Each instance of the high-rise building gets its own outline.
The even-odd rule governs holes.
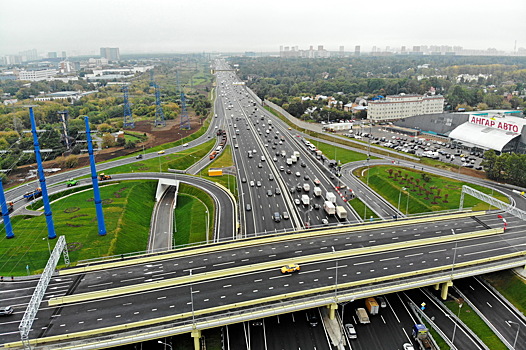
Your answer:
[[[66,51],[62,51],[61,53],[61,57],[64,58],[68,57],[67,56]]]
[[[120,57],[119,48],[100,48],[100,56],[109,60],[110,61],[116,61],[120,60]]]
[[[30,49],[32,50],[28,50],[20,52],[19,51],[19,55],[22,56],[22,62],[30,61],[34,61],[39,59],[38,54],[36,49]]]
[[[357,45],[355,47],[355,56],[359,56],[360,54],[360,47],[361,46]]]
[[[56,58],[58,57],[57,52],[48,52],[47,57],[50,58]]]

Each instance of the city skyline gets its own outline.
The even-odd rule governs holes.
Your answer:
[[[502,8],[472,0],[457,2],[446,0],[438,4],[424,5],[413,0],[404,0],[396,2],[376,1],[374,8],[361,8],[345,1],[337,0],[325,8],[313,1],[302,1],[301,6],[294,2],[267,1],[264,6],[233,0],[221,3],[210,0],[202,0],[190,3],[180,3],[162,0],[153,3],[142,0],[129,1],[117,0],[109,2],[80,0],[72,4],[64,0],[48,1],[28,0],[22,10],[14,0],[6,2],[0,18],[0,55],[13,55],[25,50],[36,49],[41,53],[68,51],[68,57],[83,54],[98,55],[100,47],[120,47],[121,53],[192,52],[278,52],[280,46],[298,46],[304,49],[322,44],[328,51],[338,51],[340,46],[344,46],[346,52],[352,52],[357,44],[362,47],[362,52],[370,52],[373,48],[427,46],[459,46],[474,50],[485,50],[489,48],[509,52],[526,47],[526,24],[521,17],[526,11],[526,2],[513,0]]]

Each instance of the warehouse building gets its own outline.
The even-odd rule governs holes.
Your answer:
[[[467,149],[483,151],[492,149],[499,153],[505,152],[526,153],[526,121],[522,111],[492,110],[485,111],[454,113],[445,113],[417,116],[394,122],[398,126],[415,129],[424,134],[434,134],[447,137],[462,148]]]

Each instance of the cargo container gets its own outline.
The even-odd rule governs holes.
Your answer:
[[[296,158],[300,158],[300,154],[299,151],[294,151],[293,154]]]
[[[328,215],[334,215],[335,213],[335,208],[334,204],[330,201],[325,201],[324,204],[324,209]]]
[[[332,203],[336,203],[336,197],[334,193],[329,191],[327,191],[325,197],[327,201],[331,201]]]
[[[347,212],[343,206],[336,206],[335,210],[336,212],[336,216],[341,220],[343,220],[347,219]]]
[[[309,205],[310,201],[309,196],[307,195],[302,195],[301,198],[302,203],[305,205]]]
[[[222,176],[223,174],[222,169],[214,168],[210,168],[208,171],[208,176]]]
[[[291,158],[287,158],[286,162],[288,166],[289,165],[293,165],[291,164],[293,163]]]
[[[369,314],[374,315],[378,314],[379,310],[379,306],[375,299],[372,297],[365,299],[365,305],[369,313]]]
[[[313,192],[314,190],[314,194],[316,197],[320,197],[322,194],[322,189],[319,187],[314,187]]]

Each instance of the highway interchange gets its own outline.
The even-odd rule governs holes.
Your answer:
[[[185,283],[162,289],[54,307],[42,307],[34,324],[35,335],[39,337],[82,331],[88,327],[102,327],[191,312],[191,305],[196,310],[239,303],[243,301],[300,291],[306,292],[316,288],[338,284],[383,276],[387,273],[402,273],[435,266],[450,266],[455,258],[458,263],[506,252],[524,251],[524,223],[512,217],[506,217],[513,230],[501,235],[444,243],[423,247],[391,249],[375,254],[337,257],[302,264],[302,271],[295,275],[279,275],[277,268],[249,271],[194,283]],[[310,206],[296,205],[293,200],[303,193],[289,189],[318,178],[325,192],[334,188],[338,181],[313,158],[286,126],[252,103],[242,87],[232,85],[232,80],[219,90],[216,108],[217,115],[208,133],[194,144],[215,136],[216,127],[228,130],[239,180],[240,190],[240,210],[244,237],[296,230],[311,226],[322,226],[322,218],[333,224],[339,221]],[[224,269],[286,259],[301,259],[314,254],[336,252],[351,252],[355,249],[433,237],[459,234],[502,226],[495,214],[446,221],[369,230],[351,234],[346,233],[297,239],[216,253],[201,253],[193,259],[170,259],[139,265],[54,278],[48,289],[45,300],[66,295],[152,282]],[[304,312],[298,312],[270,317],[259,323],[248,322],[227,327],[232,334],[245,334],[232,342],[242,340],[253,349],[279,349],[282,344],[271,342],[284,337],[282,323],[289,325],[298,323],[298,332],[306,337],[285,337],[291,348],[305,348],[330,349],[329,341],[321,326],[310,328],[306,327]],[[409,329],[415,321],[409,312],[404,313],[406,296],[392,294],[387,298],[389,306],[371,326],[356,325],[360,338],[353,341],[353,349],[388,349],[385,342],[378,338],[371,329],[389,334],[389,339],[396,339],[396,348],[400,348],[402,342],[410,342]],[[21,304],[26,303],[34,285],[34,280],[16,284],[17,296],[7,298]],[[16,321],[22,315],[19,311],[14,319],[1,324],[11,330],[0,334],[1,343],[17,340]],[[233,214],[224,220],[224,227],[216,230],[218,240],[235,238]],[[295,151],[301,152],[300,160],[290,167],[285,164],[286,157],[281,157],[281,150],[288,155]],[[345,307],[344,322],[353,321],[355,300]],[[350,223],[357,223],[362,220],[338,197],[338,203],[348,209]],[[69,173],[51,176],[47,181],[58,183],[73,176]],[[379,205],[387,209],[382,217],[389,218],[394,214],[403,215],[391,206]],[[276,212],[289,212],[290,218],[275,222],[272,215]],[[166,174],[133,174],[139,178],[174,177]],[[216,198],[224,198],[221,208],[233,208],[223,193]],[[8,193],[13,198],[22,194],[25,188]],[[458,335],[455,344],[469,344],[462,336]],[[118,164],[104,163],[98,170],[110,168]],[[115,179],[130,179],[128,175],[115,175]],[[252,158],[248,158],[247,149],[256,151]],[[251,211],[246,210],[246,204],[251,204]],[[272,130],[267,124],[272,118]],[[291,169],[291,174],[279,169]],[[85,169],[74,176],[87,173]],[[231,349],[241,348],[232,344]],[[177,174],[179,180],[186,177]]]

